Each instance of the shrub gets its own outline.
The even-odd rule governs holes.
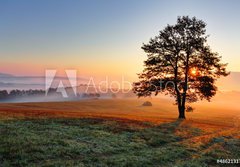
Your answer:
[[[152,103],[148,101],[146,101],[141,105],[144,106],[152,106]]]

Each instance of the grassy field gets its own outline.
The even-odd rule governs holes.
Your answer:
[[[221,166],[217,163],[217,159],[240,158],[240,145],[239,110],[232,105],[226,109],[226,105],[219,101],[211,103],[200,103],[195,105],[196,110],[191,113],[187,113],[187,119],[183,121],[177,120],[177,112],[171,101],[164,99],[152,99],[153,107],[146,107],[140,106],[145,99],[131,99],[125,100],[115,99],[113,100],[88,100],[77,102],[36,103],[0,104],[0,166],[188,166]]]

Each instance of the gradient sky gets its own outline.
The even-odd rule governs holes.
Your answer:
[[[240,1],[236,0],[207,0],[203,1],[195,0],[104,0],[16,0],[0,0],[0,72],[18,75],[44,75],[45,69],[54,68],[61,70],[68,69],[78,69],[79,75],[88,76],[103,76],[108,75],[114,77],[125,76],[134,79],[137,73],[141,72],[143,68],[143,61],[147,58],[140,48],[142,43],[146,43],[168,24],[174,24],[178,16],[186,15],[193,16],[203,20],[207,23],[207,34],[210,34],[209,43],[214,51],[216,51],[223,56],[223,61],[229,63],[228,69],[232,71],[240,71],[240,52],[239,48],[240,44]]]

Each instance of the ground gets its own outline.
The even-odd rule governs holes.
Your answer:
[[[240,154],[239,149],[240,145],[239,110],[233,105],[216,101],[211,103],[203,102],[194,105],[195,111],[186,114],[187,120],[176,120],[178,114],[175,107],[169,99],[149,99],[154,106],[145,106],[140,105],[147,99],[125,99],[85,100],[77,102],[22,103],[16,103],[0,104],[0,166],[197,166],[220,166],[221,164],[217,163],[217,159],[240,159]],[[238,166],[238,164],[231,164],[231,166]]]

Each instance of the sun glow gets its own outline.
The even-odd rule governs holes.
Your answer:
[[[199,71],[195,68],[193,68],[190,70],[191,74],[191,75],[196,76],[198,72]]]

